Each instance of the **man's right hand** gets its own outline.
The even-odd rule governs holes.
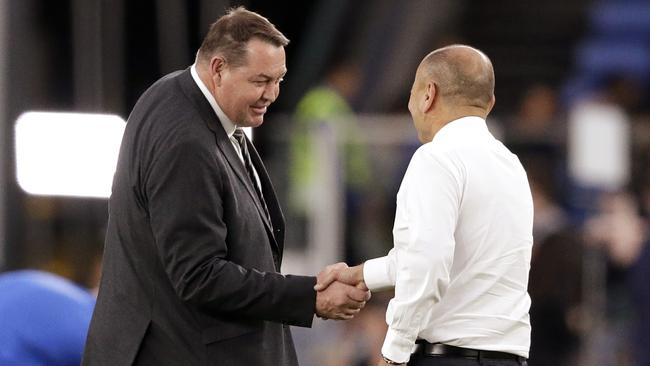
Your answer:
[[[370,299],[370,292],[341,282],[336,281],[331,283],[325,290],[317,291],[316,302],[316,315],[322,318],[330,319],[345,320],[351,319],[364,307],[366,302]]]

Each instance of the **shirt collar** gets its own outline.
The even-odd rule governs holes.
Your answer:
[[[458,132],[468,131],[469,130],[474,131],[483,130],[488,131],[486,122],[483,118],[476,116],[466,116],[452,121],[448,123],[439,130],[434,137],[433,140],[434,141],[447,138],[447,136],[451,136]]]
[[[196,69],[196,64],[193,64],[190,69],[192,78],[195,82],[201,91],[212,107],[216,114],[229,138],[233,138],[232,137],[237,127],[226,115],[220,107],[214,97],[210,92],[203,82],[200,78]]]

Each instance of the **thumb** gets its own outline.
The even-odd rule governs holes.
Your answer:
[[[319,276],[317,279],[317,284],[313,287],[317,291],[321,291],[325,289],[332,283],[337,280],[338,274],[338,272],[332,271],[323,276]]]

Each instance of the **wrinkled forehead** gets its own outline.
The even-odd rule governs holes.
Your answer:
[[[284,47],[275,45],[261,41],[249,41],[246,50],[245,61],[244,66],[251,67],[251,68],[272,69],[281,73],[286,71],[286,59]]]

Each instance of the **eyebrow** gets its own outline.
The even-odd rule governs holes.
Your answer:
[[[263,73],[259,73],[261,74],[257,74],[256,77],[260,77],[271,80],[275,79],[277,78]],[[287,71],[288,70],[284,70],[280,76],[278,77],[280,78],[284,77],[286,75]]]

